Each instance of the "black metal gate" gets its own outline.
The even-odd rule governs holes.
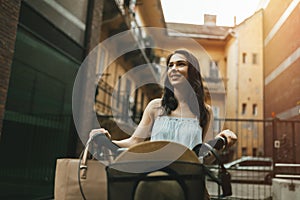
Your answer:
[[[274,177],[279,178],[300,179],[300,139],[300,121],[292,120],[285,120],[273,119],[273,133],[274,137],[273,142],[273,153],[274,173]]]
[[[265,157],[272,158],[273,162],[272,170],[268,171],[273,178],[300,179],[300,120],[282,120],[276,118],[263,120],[249,119],[214,119],[214,135],[221,131],[221,129],[230,129],[236,133],[238,137],[237,143],[225,153],[224,161],[227,162],[233,161],[245,156],[260,157]],[[272,182],[252,182],[251,178],[256,177],[258,171],[249,169],[244,171],[237,168],[230,170],[234,173],[239,172],[250,178],[232,182],[232,194],[231,199],[266,199],[271,198],[272,194]],[[217,188],[215,184],[208,181],[207,183],[209,191],[212,195],[217,194]]]

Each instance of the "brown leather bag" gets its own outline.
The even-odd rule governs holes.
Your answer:
[[[89,144],[87,144],[82,154],[79,159],[63,158],[57,159],[56,168],[54,194],[55,200],[80,200],[84,199],[91,200],[107,200],[107,178],[105,169],[106,165],[101,162],[97,160],[88,159]]]

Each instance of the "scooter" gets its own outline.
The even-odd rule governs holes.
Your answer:
[[[140,143],[129,148],[121,148],[117,145],[109,140],[104,134],[96,134],[91,137],[87,143],[86,148],[93,146],[89,150],[92,157],[105,165],[107,184],[107,194],[106,196],[108,200],[130,199],[157,199],[161,198],[168,199],[198,199],[206,199],[205,176],[209,176],[214,181],[221,187],[223,192],[218,194],[219,198],[232,195],[230,179],[230,175],[226,170],[222,163],[217,151],[221,149],[226,143],[226,138],[217,138],[206,143],[199,144],[191,150],[180,144],[167,141],[148,141]],[[204,160],[213,155],[219,163],[219,174],[217,178],[204,164]],[[82,198],[87,200],[84,189],[81,184],[80,175],[82,168],[82,160],[84,156],[83,153],[80,159],[78,170],[78,179]]]

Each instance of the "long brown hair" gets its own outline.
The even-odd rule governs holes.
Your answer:
[[[181,49],[175,51],[168,56],[166,62],[168,66],[171,57],[175,54],[180,54],[185,56],[188,62],[188,81],[193,90],[196,97],[196,101],[188,101],[188,105],[191,111],[198,117],[200,126],[204,129],[208,121],[209,112],[205,105],[205,95],[202,78],[201,76],[200,67],[199,63],[197,59],[193,54],[186,50]],[[162,101],[162,106],[167,114],[169,114],[178,107],[178,101],[174,95],[174,89],[169,80],[167,76],[166,76],[164,89]],[[198,107],[200,109],[194,109]]]

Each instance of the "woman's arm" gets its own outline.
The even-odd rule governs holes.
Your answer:
[[[161,100],[159,99],[155,99],[151,101],[150,101],[146,108],[145,109],[141,120],[138,126],[134,132],[133,135],[126,139],[120,140],[113,140],[114,143],[121,147],[126,148],[141,142],[145,140],[146,138],[150,137],[152,128],[154,122],[155,114],[157,110],[157,109],[160,105]],[[90,133],[90,137],[92,136],[91,133],[102,133],[106,134],[109,138],[111,138],[110,133],[106,130],[102,128],[103,129],[96,129],[91,131]]]
[[[215,136],[217,137],[221,137],[226,138],[227,142],[226,146],[227,148],[233,145],[234,145],[237,140],[237,138],[236,134],[231,131],[232,130],[227,129],[222,131],[217,135]]]

